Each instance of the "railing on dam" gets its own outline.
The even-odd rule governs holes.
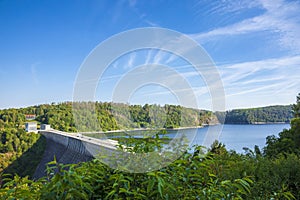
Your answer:
[[[53,140],[59,143],[66,145],[65,141],[66,142],[71,139],[79,140],[83,142],[88,143],[94,144],[100,146],[106,147],[112,149],[116,149],[116,147],[118,144],[119,143],[115,140],[107,139],[99,139],[86,136],[83,135],[83,133],[69,133],[53,129],[49,130],[40,130],[39,133],[43,135],[48,139],[48,138]],[[60,138],[59,139],[59,140],[56,139]]]

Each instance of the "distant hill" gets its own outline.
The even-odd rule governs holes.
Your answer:
[[[281,105],[256,108],[242,109],[236,109],[224,112],[214,112],[209,111],[183,107],[178,105],[163,105],[165,106],[147,104],[143,105],[134,105],[106,102],[88,102],[84,103],[77,103],[79,114],[81,125],[80,130],[90,131],[88,127],[92,128],[99,127],[104,131],[131,128],[152,128],[156,126],[162,128],[173,128],[193,126],[210,125],[219,123],[232,124],[248,124],[271,123],[289,123],[293,116],[292,105],[283,106]],[[56,129],[69,132],[76,132],[78,127],[76,127],[71,102],[45,104],[16,109],[8,109],[0,110],[0,130],[7,127],[23,127],[26,120],[25,115],[35,115],[35,120],[39,123],[49,124]],[[96,113],[91,113],[84,108],[95,106]],[[91,115],[95,115],[98,121],[91,121]]]
[[[219,120],[224,118],[226,115],[224,124],[253,124],[274,123],[289,123],[290,121],[293,117],[292,105],[288,105],[284,106],[282,105],[279,105],[275,106],[271,106],[255,108],[243,109],[236,109],[224,112],[217,112],[215,113],[217,116]]]

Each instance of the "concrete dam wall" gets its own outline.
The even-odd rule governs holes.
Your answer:
[[[107,156],[107,153],[112,152],[116,149],[117,141],[105,139],[96,139],[88,137],[82,136],[78,137],[76,134],[72,134],[54,130],[50,130],[48,131],[40,131],[40,135],[41,134],[46,137],[46,142],[47,140],[45,151],[43,157],[41,161],[37,167],[33,176],[34,180],[40,178],[46,175],[46,167],[47,163],[53,161],[55,156],[58,163],[67,164],[72,164],[76,163],[89,161],[93,159],[96,155],[105,153]]]

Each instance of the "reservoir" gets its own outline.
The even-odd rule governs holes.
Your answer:
[[[183,135],[189,139],[190,146],[197,145],[201,145],[209,147],[212,142],[216,140],[224,144],[227,150],[234,150],[239,153],[243,153],[244,152],[243,148],[246,147],[253,149],[256,144],[262,149],[265,145],[267,136],[272,135],[278,136],[278,134],[284,129],[289,129],[291,124],[266,124],[252,125],[248,124],[238,125],[225,124],[221,125],[208,126],[201,128],[192,128],[176,130],[168,130],[164,136],[171,138],[178,137],[178,135]],[[104,134],[108,137],[112,139],[118,137],[128,137],[128,135],[135,137],[144,137],[145,131],[140,130],[138,131],[127,131],[127,135],[122,132],[112,132]],[[88,134],[89,137],[101,138],[104,136],[101,134]]]
[[[226,149],[230,150],[234,150],[240,153],[244,152],[243,151],[243,147],[247,147],[253,149],[256,144],[262,149],[265,145],[267,136],[272,135],[278,136],[278,133],[285,129],[289,129],[291,124],[274,124],[252,125],[234,125],[224,124],[220,136],[219,141],[226,145]],[[195,141],[194,139],[194,144],[198,144],[199,139],[199,135],[205,133],[207,127],[202,129],[198,129],[198,133]]]

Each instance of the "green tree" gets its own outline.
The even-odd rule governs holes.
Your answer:
[[[293,109],[295,118],[299,118],[300,116],[300,92],[297,97],[296,104],[293,105]]]

